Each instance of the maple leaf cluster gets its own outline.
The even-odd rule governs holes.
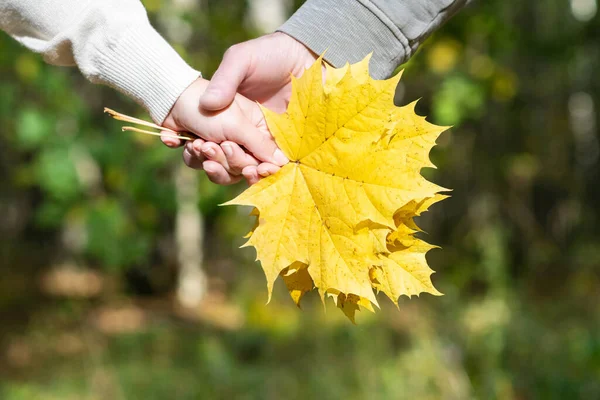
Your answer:
[[[429,123],[414,111],[415,102],[401,108],[394,105],[393,98],[401,74],[387,80],[373,80],[368,74],[369,56],[361,62],[338,69],[327,66],[325,83],[322,74],[321,58],[298,79],[292,78],[292,96],[286,113],[279,114],[263,109],[269,127],[278,145],[290,160],[279,172],[258,182],[227,204],[252,206],[257,223],[244,246],[254,246],[266,275],[269,301],[275,280],[281,275],[294,301],[298,306],[304,294],[316,288],[322,299],[332,297],[336,305],[354,322],[354,313],[362,307],[373,311],[373,305],[378,306],[375,292],[383,292],[396,304],[400,295],[412,296],[424,292],[441,295],[433,286],[430,277],[433,272],[427,264],[425,255],[433,246],[414,236],[419,230],[413,220],[432,204],[447,197],[438,193],[446,189],[424,179],[420,172],[423,167],[434,167],[429,158],[429,153],[439,135],[446,129]]]

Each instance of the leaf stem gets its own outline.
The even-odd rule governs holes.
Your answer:
[[[121,121],[127,122],[148,127],[162,131],[170,132],[172,134],[164,133],[154,132],[133,127],[126,126],[121,129],[124,131],[131,131],[150,135],[157,136],[175,138],[182,140],[192,140],[196,139],[192,136],[188,136],[184,133],[178,132],[169,128],[163,127],[153,123],[136,118],[120,113],[109,108],[105,107],[103,112],[107,113],[115,119]]]

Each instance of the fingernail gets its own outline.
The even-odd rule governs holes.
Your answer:
[[[221,146],[224,152],[227,157],[231,157],[233,154],[233,149],[231,145],[227,143],[223,144]]]
[[[203,142],[199,141],[194,141],[192,144],[194,150],[199,153],[203,150],[202,149]]]
[[[268,171],[258,171],[258,174],[263,177],[267,177],[270,176],[270,172]]]
[[[288,163],[290,161],[289,160],[280,149],[277,149],[274,153],[273,155],[274,161],[278,164],[282,166]]]
[[[210,157],[214,157],[216,153],[214,149],[212,148],[208,148],[201,151],[207,156]]]

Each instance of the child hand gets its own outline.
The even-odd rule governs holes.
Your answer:
[[[219,144],[225,141],[231,141],[244,147],[251,154],[260,161],[272,163],[281,166],[287,163],[288,159],[277,147],[268,129],[261,110],[257,104],[240,95],[236,96],[233,102],[226,108],[216,111],[208,111],[199,107],[199,99],[208,85],[208,81],[200,78],[187,88],[176,102],[171,111],[163,123],[165,127],[178,131],[183,131],[193,133],[208,142],[213,142]],[[163,142],[171,147],[180,145],[179,139],[163,138]]]
[[[186,143],[183,154],[184,161],[187,166],[194,169],[203,169],[211,181],[216,184],[227,185],[236,183],[244,177],[247,181],[249,185],[256,183],[261,177],[265,177],[278,171],[280,167],[270,163],[259,163],[259,161],[244,151],[240,146],[233,142],[225,141],[220,145],[210,142],[206,142],[201,139],[194,140],[196,141]]]

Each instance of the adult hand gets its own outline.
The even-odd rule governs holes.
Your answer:
[[[305,69],[311,66],[318,57],[302,44],[284,33],[278,32],[235,45],[227,50],[219,67],[199,101],[202,109],[216,111],[227,107],[234,99],[237,92],[251,100],[256,101],[275,112],[282,113],[286,110],[291,93],[291,74],[298,77],[303,73]]]

